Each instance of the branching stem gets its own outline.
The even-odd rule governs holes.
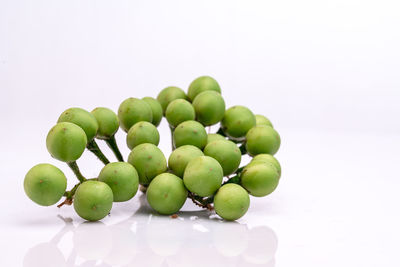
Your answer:
[[[118,160],[118,161],[123,162],[124,160],[122,155],[118,147],[115,137],[115,135],[112,135],[109,139],[105,139],[105,141],[109,147],[113,152]]]

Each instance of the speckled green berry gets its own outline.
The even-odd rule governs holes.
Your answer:
[[[49,152],[53,157],[61,161],[67,162],[71,162],[77,160],[81,156],[85,149],[87,144],[87,138],[84,130],[75,124],[68,122],[62,122],[56,124],[49,132],[46,139],[46,145]]]
[[[197,95],[204,91],[210,91],[208,90],[215,91],[221,94],[221,90],[219,85],[215,79],[209,76],[202,76],[197,78],[190,84],[190,85],[188,89],[188,95],[189,99],[193,101]]]
[[[102,107],[98,107],[91,111],[91,112],[95,118],[98,124],[98,129],[96,137],[100,139],[108,139],[112,137],[117,131],[119,127],[119,121],[118,117],[115,112],[108,108]]]
[[[202,156],[204,155],[202,151],[198,148],[194,146],[190,145],[185,145],[179,147],[172,152],[168,160],[168,165],[174,174],[182,178],[187,165],[189,161],[197,157]]]
[[[241,185],[252,195],[258,197],[262,197],[267,195],[271,193],[275,190],[278,185],[279,179],[279,175],[277,169],[273,165],[267,164],[249,164],[249,166],[245,168],[241,174],[240,181],[241,179]]]
[[[207,144],[208,144],[214,141],[221,140],[228,140],[225,137],[219,134],[211,133],[212,134],[208,134],[207,137]]]
[[[187,198],[187,191],[181,178],[180,178],[173,174],[167,173],[162,173],[154,178],[151,182],[146,192],[148,202],[151,207],[159,213],[165,215],[169,215],[173,214],[177,212],[181,209],[185,202]]]
[[[207,133],[203,125],[198,122],[194,121],[185,121],[178,125],[175,129],[173,133],[173,138],[175,146],[178,147],[185,145],[192,145],[198,147],[199,149],[203,149],[207,142]]]
[[[156,127],[152,124],[148,122],[142,121],[143,122],[139,122],[132,126],[128,132],[126,139],[128,147],[132,149],[137,146],[144,143],[149,143],[153,144],[157,146],[159,144],[159,140],[160,138],[159,133]]]
[[[221,95],[221,94],[214,91],[204,91],[197,95],[193,101],[193,106],[195,110],[196,114],[196,120],[202,123],[203,125],[208,126],[215,124],[221,121],[224,116],[225,110],[225,104],[224,100]]]
[[[107,184],[111,189],[113,193],[113,202],[121,202],[130,200],[136,193],[138,189],[139,179],[138,174],[135,168],[131,164],[124,162],[113,162],[104,166],[99,175],[98,180]]]
[[[280,137],[278,133],[270,126],[260,125],[261,126],[256,126],[250,129],[246,135],[246,149],[249,154],[253,156],[260,154],[269,154],[273,155],[279,150],[280,144]]]
[[[231,183],[222,186],[217,192],[214,198],[214,208],[217,214],[221,217],[226,220],[236,220],[242,217],[246,213],[248,209],[250,204],[250,200],[249,195],[241,186],[236,184]]]
[[[166,110],[169,103],[176,99],[187,99],[187,97],[184,91],[177,87],[171,86],[165,88],[158,94],[157,99],[161,105],[164,113],[165,113]]]
[[[234,106],[225,111],[224,117],[221,122],[221,126],[226,134],[235,139],[242,140],[250,129],[256,125],[256,119],[253,113],[247,108],[243,106]]]
[[[153,119],[152,110],[150,106],[146,101],[139,99],[131,97],[123,101],[120,105],[118,111],[118,115],[120,122],[121,128],[127,133],[131,127],[138,122],[143,121],[152,122]]]
[[[24,188],[25,192],[30,199],[34,202],[40,205],[45,206],[49,206],[54,204],[58,202],[61,198],[65,192],[67,184],[67,180],[63,172],[58,168],[50,164],[43,163],[35,166],[30,169],[26,175],[24,181]]]
[[[108,215],[112,207],[113,201],[113,193],[110,187],[106,183],[98,181],[91,180],[82,183],[78,188],[75,193],[73,202],[75,210],[79,216],[86,220],[91,221],[95,221],[103,219],[104,217]]]
[[[152,111],[152,123],[157,127],[160,123],[163,116],[163,111],[160,103],[155,99],[151,97],[145,97],[141,99],[143,100],[151,107]]]
[[[232,173],[239,167],[241,160],[241,152],[237,145],[231,141],[225,140],[218,140],[208,144],[204,149],[204,154],[213,158],[217,160],[223,168],[223,172],[224,176],[228,175]]]
[[[139,175],[139,180],[140,184],[144,185],[148,185],[154,177],[166,171],[167,169],[167,163],[164,155],[158,147],[153,144],[146,143],[136,146],[131,152],[128,158],[128,162],[134,166],[137,171]]]
[[[93,114],[81,108],[69,108],[62,113],[58,119],[58,123],[63,122],[69,122],[77,125],[83,129],[87,137],[88,142],[90,141],[96,136],[99,126],[97,121]]]
[[[221,166],[218,161],[211,157],[207,156],[201,156],[193,159],[188,163],[186,168],[184,174],[183,180],[185,185],[188,190],[202,197],[212,196],[220,187],[222,182],[223,176],[223,170]]]
[[[186,100],[182,99],[177,99],[170,102],[170,103],[167,108],[165,114],[167,120],[170,125],[175,128],[176,126],[185,121],[194,120],[195,118],[195,111],[191,103]]]
[[[278,160],[273,156],[269,154],[257,154],[251,161],[251,163],[258,163],[256,162],[264,163],[268,163],[272,164],[277,170],[280,177],[281,175],[281,166]]]
[[[262,115],[255,115],[256,121],[256,125],[264,125],[268,126],[273,127],[273,126],[269,119],[266,117]]]

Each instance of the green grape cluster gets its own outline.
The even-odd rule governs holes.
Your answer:
[[[90,112],[80,108],[70,108],[61,113],[56,123],[49,131],[46,140],[47,149],[53,158],[67,163],[78,179],[78,183],[67,191],[67,178],[61,170],[53,165],[45,163],[39,164],[30,169],[24,178],[24,188],[28,197],[37,204],[44,206],[53,205],[65,198],[58,206],[72,205],[79,216],[86,220],[93,221],[100,220],[109,214],[114,202],[128,201],[136,195],[139,187],[146,195],[149,205],[160,214],[173,215],[180,210],[188,198],[202,208],[213,210],[225,220],[237,220],[247,212],[250,204],[250,195],[257,197],[267,196],[275,190],[279,182],[281,174],[281,165],[274,156],[280,146],[280,137],[268,118],[262,115],[254,115],[249,108],[237,105],[226,109],[219,84],[212,77],[203,76],[194,80],[190,85],[186,94],[181,88],[171,86],[163,89],[157,97],[129,98],[121,103],[117,113],[105,107],[98,107]],[[81,172],[76,162],[86,149],[97,156],[105,165],[96,178],[86,178]],[[164,115],[171,129],[172,152],[167,159],[158,146],[161,137],[157,128]],[[114,136],[120,127],[126,134],[126,144],[131,151],[125,163]],[[105,141],[118,161],[110,162],[100,149],[96,140]],[[205,127],[220,124],[219,130],[215,133],[207,133]],[[247,154],[253,158],[247,165],[241,166],[243,154]]]

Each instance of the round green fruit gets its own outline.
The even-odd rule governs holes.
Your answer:
[[[62,113],[58,119],[57,123],[64,122],[69,122],[75,124],[84,130],[85,133],[87,137],[88,142],[89,142],[96,136],[99,126],[97,121],[93,114],[81,108],[69,108]]]
[[[87,144],[87,138],[83,129],[75,124],[68,122],[62,122],[56,124],[49,132],[46,139],[46,145],[49,152],[53,157],[61,161],[67,162],[71,162],[77,160],[81,156],[85,149]]]
[[[213,134],[208,134],[207,137],[207,144],[208,144],[214,141],[221,140],[228,140],[225,137],[219,134],[211,133]]]
[[[126,139],[128,147],[132,150],[135,147],[141,144],[146,143],[150,143],[158,146],[160,137],[157,128],[152,124],[148,122],[144,121],[140,122],[139,122],[132,126],[128,132]]]
[[[221,217],[226,220],[236,220],[242,217],[246,213],[248,209],[250,204],[250,200],[249,195],[246,190],[241,187],[241,186],[236,184],[230,183],[231,184],[226,184],[221,187],[217,192],[214,198],[214,208],[217,214]]]
[[[157,99],[161,105],[164,113],[165,113],[166,110],[169,103],[176,99],[187,99],[187,97],[184,91],[177,87],[171,86],[165,88],[158,94]]]
[[[210,143],[204,148],[204,154],[211,157],[215,159],[219,162],[223,169],[224,176],[228,175],[232,173],[239,167],[241,160],[242,155],[240,150],[234,142],[226,140],[218,140]]]
[[[246,149],[249,154],[253,156],[260,154],[269,154],[273,155],[279,150],[280,144],[280,137],[278,133],[270,126],[260,125],[261,126],[256,126],[250,129],[246,135]]]
[[[207,133],[203,125],[198,122],[194,121],[185,121],[178,125],[175,129],[173,133],[173,138],[175,146],[178,147],[185,145],[192,145],[198,147],[199,149],[203,149],[207,142]]]
[[[118,117],[115,113],[115,112],[108,108],[102,107],[98,107],[91,111],[93,116],[94,116],[98,124],[98,129],[96,137],[103,140],[108,139],[110,139],[117,131],[119,127],[119,121]]]
[[[81,184],[76,191],[73,202],[75,210],[79,216],[86,220],[91,221],[95,221],[103,219],[104,217],[108,215],[112,207],[113,201],[113,193],[111,189],[107,184],[103,182],[90,180],[91,181],[86,181]]]
[[[160,123],[163,116],[163,111],[160,103],[155,99],[151,97],[145,97],[141,99],[143,100],[151,107],[152,111],[152,123],[157,127]]]
[[[111,189],[113,193],[113,202],[121,202],[130,200],[137,193],[139,180],[138,174],[135,168],[131,164],[124,162],[114,162],[108,164],[104,166],[99,175],[98,180],[107,184]]]
[[[188,89],[188,96],[191,101],[193,101],[197,95],[204,91],[215,91],[221,94],[221,90],[219,85],[215,79],[209,76],[202,76],[197,78],[190,84],[190,85]]]
[[[221,122],[222,127],[225,133],[234,139],[240,140],[244,138],[246,134],[250,129],[256,125],[256,119],[253,113],[247,108],[243,106],[234,106],[225,111],[224,117]]]
[[[251,161],[251,163],[259,163],[257,162],[263,163],[267,163],[272,164],[277,170],[280,177],[281,175],[281,166],[278,160],[273,156],[269,154],[257,154]]]
[[[204,125],[207,126],[215,124],[221,121],[224,116],[225,110],[225,104],[224,100],[221,95],[221,94],[214,91],[204,91],[197,95],[193,101],[193,106],[195,110],[196,116],[196,120],[200,122]]]
[[[255,115],[256,121],[256,125],[264,125],[268,126],[273,127],[273,126],[269,119],[266,117],[262,115]]]
[[[167,120],[171,126],[175,128],[176,126],[185,121],[194,120],[195,118],[195,111],[191,103],[186,100],[182,99],[177,99],[170,102],[170,103],[167,108],[165,114]]]
[[[185,145],[179,147],[172,152],[168,160],[168,165],[174,174],[180,177],[183,177],[184,172],[189,161],[197,157],[202,156],[204,155],[202,151],[198,148],[194,146],[190,145]]]
[[[138,122],[143,121],[152,122],[153,118],[152,110],[150,106],[146,101],[139,99],[131,97],[123,101],[120,105],[118,111],[118,115],[122,129],[127,133],[131,127]]]
[[[173,214],[177,212],[181,209],[185,202],[187,197],[187,191],[181,178],[180,178],[173,174],[167,173],[162,173],[154,178],[147,189],[146,193],[148,202],[151,207],[159,213],[164,215],[168,215]]]
[[[61,198],[65,192],[67,184],[67,180],[63,172],[58,168],[50,164],[42,163],[44,164],[39,164],[31,168],[26,175],[24,181],[24,188],[25,192],[30,199],[34,202],[40,205],[45,206],[49,206],[54,204],[58,202]]]
[[[252,195],[258,197],[262,197],[268,195],[274,191],[278,185],[279,181],[279,174],[277,170],[273,165],[269,164],[250,164],[243,171],[240,178],[242,186]]]

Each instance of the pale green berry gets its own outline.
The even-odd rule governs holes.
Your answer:
[[[195,118],[195,111],[191,103],[186,100],[182,99],[177,99],[170,102],[170,103],[167,108],[165,114],[166,118],[170,125],[174,128],[181,123],[185,121],[194,120]]]
[[[96,136],[99,126],[97,121],[94,115],[87,111],[81,108],[69,108],[62,113],[58,119],[57,123],[64,122],[69,122],[75,124],[84,130],[85,133],[87,137],[88,142],[89,142]]]
[[[141,99],[143,100],[151,107],[152,111],[152,123],[157,127],[160,123],[163,116],[163,112],[161,104],[155,99],[151,97],[145,97]]]
[[[190,85],[188,89],[188,95],[189,99],[193,101],[197,95],[204,91],[210,91],[208,90],[215,91],[221,94],[221,90],[219,85],[215,79],[209,76],[202,76],[197,78],[190,84]]]
[[[226,220],[236,220],[242,217],[248,210],[250,203],[249,193],[239,185],[231,183],[223,185],[217,192],[214,198],[214,208],[217,214]]]
[[[149,143],[153,144],[157,146],[159,144],[159,140],[160,138],[159,133],[156,127],[152,124],[148,122],[142,121],[143,122],[139,122],[132,126],[128,132],[126,139],[128,147],[132,150],[132,149],[138,145],[145,143]]]
[[[190,145],[183,145],[185,146],[181,146],[176,149],[171,153],[168,161],[168,165],[172,172],[176,175],[182,178],[187,165],[189,161],[199,156],[203,156],[204,155],[202,151],[198,148],[194,146]]]
[[[152,110],[150,106],[146,101],[139,99],[131,97],[123,101],[120,105],[118,111],[118,116],[120,121],[121,127],[127,133],[131,127],[138,122],[143,121],[152,122],[153,118]]]
[[[246,135],[246,149],[249,154],[253,156],[260,154],[269,154],[274,155],[279,149],[281,140],[279,135],[274,128],[269,126],[261,125],[260,126],[256,126],[250,129]]]
[[[234,106],[225,111],[224,119],[222,119],[221,124],[223,131],[229,136],[234,139],[243,140],[246,134],[250,129],[256,125],[256,119],[253,113],[247,108],[243,106]]]
[[[202,123],[203,125],[208,126],[215,124],[221,121],[224,116],[225,110],[225,104],[224,100],[221,95],[221,94],[214,91],[204,91],[196,96],[193,102],[193,106],[195,110],[196,114],[196,120]]]

